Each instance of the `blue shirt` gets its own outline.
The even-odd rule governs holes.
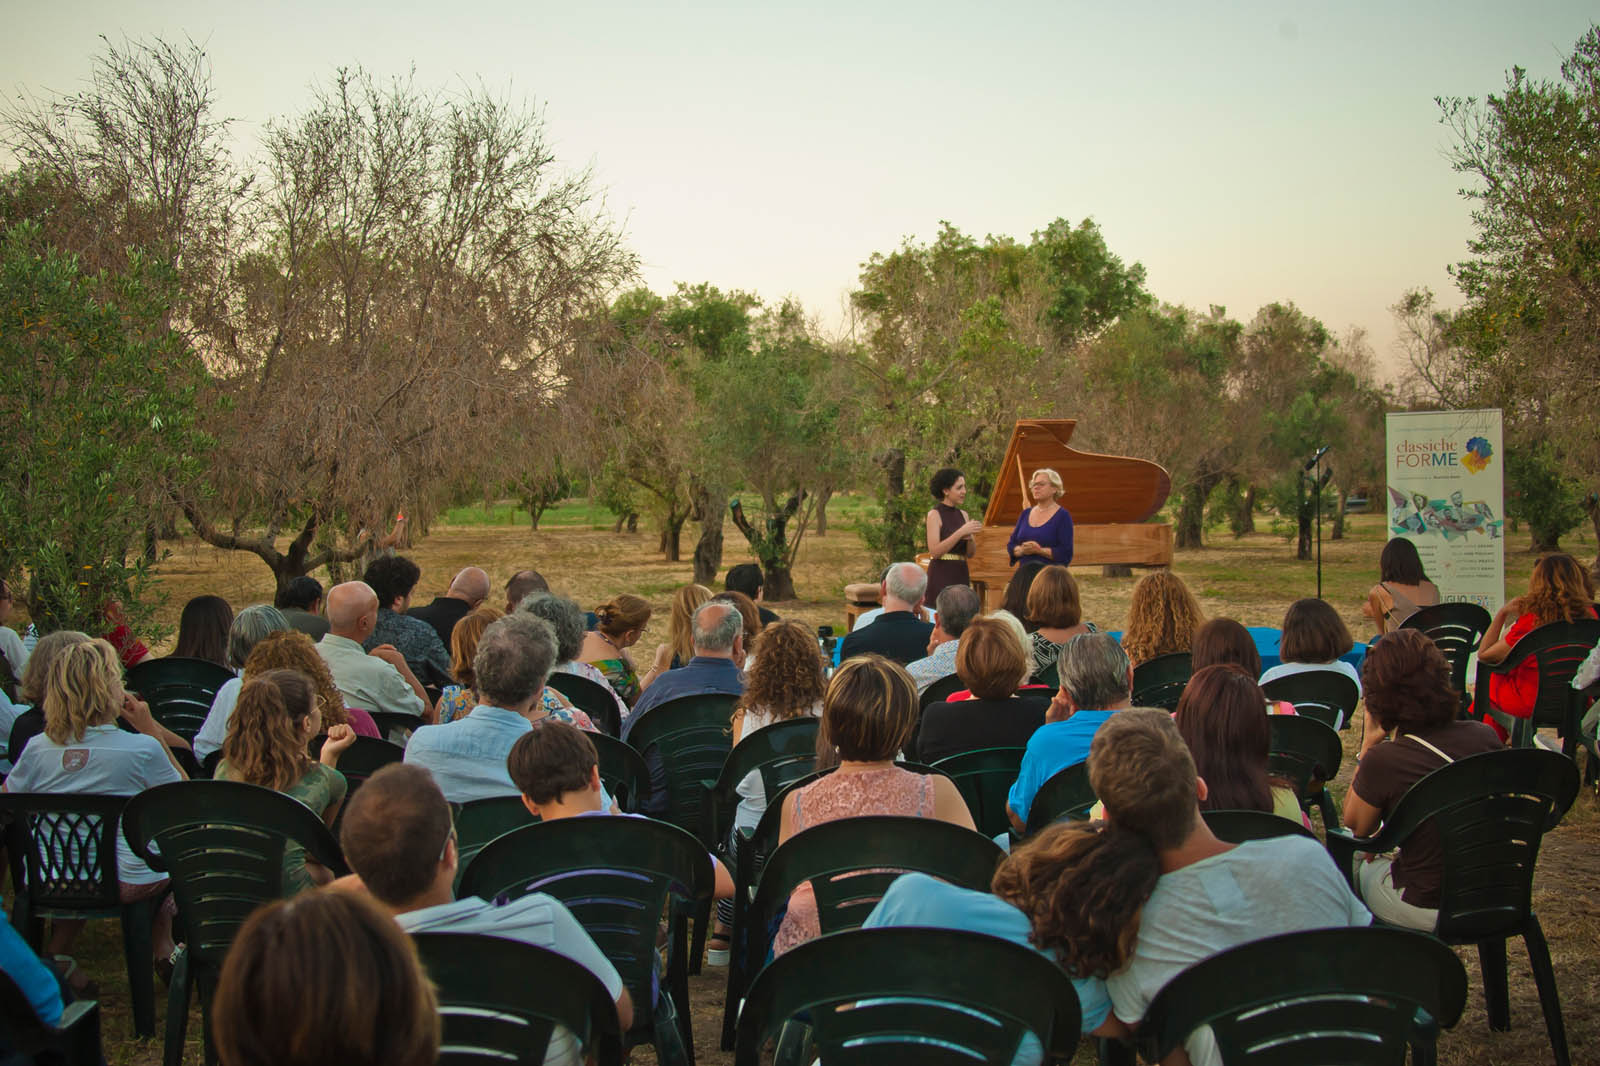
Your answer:
[[[53,973],[32,950],[4,916],[0,913],[0,967],[12,980],[27,999],[41,1022],[53,1026],[60,1022],[63,1011],[63,1003],[59,985]]]
[[[520,794],[507,769],[507,759],[515,741],[534,727],[523,715],[501,708],[479,704],[466,716],[443,725],[425,725],[413,731],[405,751],[404,762],[422,766],[430,770],[448,802],[462,803],[477,799]]]
[[[1035,526],[1030,523],[1031,507],[1024,507],[1007,545],[1008,555],[1012,564],[1020,563],[1025,566],[1069,565],[1073,556],[1074,540],[1074,527],[1070,512],[1063,506],[1041,526]],[[1028,540],[1036,541],[1040,546],[1051,550],[1051,556],[1033,555],[1017,556],[1015,548]]]
[[[1027,915],[1011,904],[989,893],[954,886],[926,874],[908,873],[895,880],[862,926],[868,928],[915,926],[962,930],[995,937],[1040,951],[1030,940],[1031,928]],[[1103,1024],[1112,1006],[1103,980],[1091,977],[1073,979],[1082,1012],[1082,1032],[1087,1033]],[[1042,1049],[1036,1035],[1028,1034],[1019,1045],[1014,1061],[1015,1066],[1042,1061]]]
[[[672,699],[686,696],[710,694],[742,695],[744,688],[744,674],[730,659],[696,655],[684,666],[665,672],[645,690],[634,706],[632,713],[622,731],[625,740],[632,725],[644,711]]]
[[[1093,738],[1099,727],[1115,712],[1079,710],[1064,722],[1046,723],[1034,732],[1028,742],[1018,777],[1008,795],[1008,806],[1016,816],[1026,822],[1034,797],[1045,782],[1056,773],[1087,758]]]

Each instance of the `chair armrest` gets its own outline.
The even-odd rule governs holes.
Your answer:
[[[1354,864],[1357,853],[1373,853],[1387,850],[1386,846],[1380,843],[1382,839],[1382,832],[1376,837],[1357,837],[1346,829],[1327,827],[1325,837],[1325,845],[1336,866],[1354,890],[1355,886],[1355,871]]]
[[[57,1028],[70,1048],[70,1063],[75,1064],[104,1063],[104,1059],[99,1006],[96,1000],[80,1000],[66,1006]]]
[[[701,841],[708,850],[721,856],[726,851],[726,845],[725,832],[721,831],[716,780],[703,779],[698,783],[702,793],[701,800]]]

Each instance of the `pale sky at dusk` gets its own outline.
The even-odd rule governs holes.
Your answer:
[[[910,237],[930,239],[943,218],[969,233],[1026,236],[1056,217],[1096,219],[1114,253],[1144,263],[1156,297],[1202,309],[1216,302],[1243,320],[1268,300],[1292,300],[1337,332],[1364,325],[1387,363],[1395,335],[1387,309],[1408,286],[1429,285],[1450,304],[1457,298],[1445,266],[1465,254],[1470,210],[1442,153],[1449,142],[1433,97],[1497,92],[1512,64],[1550,78],[1596,14],[1580,2],[1359,4],[1012,3],[588,4],[461,0],[449,4],[303,2],[237,4],[1,0],[0,91],[78,90],[104,35],[192,37],[209,50],[221,113],[236,119],[241,152],[251,152],[261,122],[302,109],[310,82],[356,63],[383,77],[415,68],[419,85],[450,87],[469,80],[540,103],[563,164],[593,167],[644,266],[644,281],[663,294],[678,280],[747,289],[771,301],[791,293],[833,328],[863,260]]]

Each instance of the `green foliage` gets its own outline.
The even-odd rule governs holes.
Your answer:
[[[193,427],[200,363],[166,322],[173,295],[169,270],[135,254],[125,274],[84,275],[75,258],[42,244],[38,227],[26,222],[7,228],[0,239],[0,416],[8,430],[0,480],[0,574],[29,574],[29,610],[40,629],[78,628],[97,633],[105,628],[100,609],[115,599],[135,624],[148,615],[141,598],[148,575],[142,559],[128,559],[141,539],[160,486],[192,475],[197,465],[192,457],[203,442]]]
[[[903,495],[882,498],[882,511],[878,522],[861,525],[860,532],[871,556],[875,575],[883,570],[890,562],[912,560],[924,547],[924,518],[928,509],[918,497]]]
[[[1506,462],[1506,516],[1527,522],[1535,551],[1558,550],[1560,537],[1585,519],[1583,484],[1566,474],[1558,456],[1548,441],[1531,445],[1508,448]]]

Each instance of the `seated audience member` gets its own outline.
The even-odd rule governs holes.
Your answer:
[[[1596,618],[1595,589],[1588,571],[1567,553],[1552,553],[1538,559],[1529,578],[1529,592],[1506,603],[1495,615],[1479,643],[1478,662],[1494,665],[1505,661],[1518,641],[1542,625]],[[1488,701],[1502,713],[1518,718],[1530,718],[1538,695],[1538,666],[1531,658],[1507,675],[1490,675]],[[1475,701],[1471,713],[1486,720],[1504,740],[1506,733],[1498,723],[1486,718],[1484,708]],[[1508,619],[1516,620],[1506,629]]]
[[[407,617],[421,619],[432,627],[444,647],[450,647],[452,630],[458,621],[485,603],[490,593],[490,583],[487,574],[478,567],[468,566],[454,576],[446,593],[428,604],[406,609]]]
[[[724,579],[724,591],[738,592],[748,597],[757,608],[761,629],[779,620],[779,616],[764,606],[762,602],[764,579],[760,565],[753,563],[743,563],[729,568]]]
[[[712,599],[734,604],[743,619],[745,644],[747,649],[752,649],[756,637],[761,631],[764,625],[756,603],[750,597],[739,591],[728,590],[713,595]]]
[[[237,673],[241,672],[254,648],[263,640],[274,633],[290,631],[291,627],[285,615],[276,606],[257,604],[242,609],[234,618],[229,630],[226,665]],[[195,755],[202,763],[215,752],[220,751],[227,732],[227,723],[235,705],[243,678],[235,677],[225,682],[218,690],[205,720],[193,741]]]
[[[309,744],[323,730],[316,689],[306,676],[295,671],[279,669],[265,672],[245,682],[230,720],[222,758],[214,775],[218,780],[235,781],[278,791],[300,801],[331,827],[348,790],[347,779],[336,769],[339,755],[355,741],[355,733],[348,724],[330,726],[318,761],[308,755]],[[284,853],[284,888],[290,894],[332,880],[329,870],[307,857],[299,845],[289,845]]]
[[[1375,833],[1408,789],[1427,774],[1455,760],[1502,747],[1498,734],[1482,721],[1456,720],[1460,702],[1450,683],[1449,666],[1435,644],[1421,631],[1398,629],[1373,644],[1364,662],[1366,720],[1362,755],[1344,802],[1343,817],[1347,829],[1362,837]],[[1437,922],[1443,863],[1442,843],[1431,821],[1417,828],[1394,857],[1374,855],[1356,865],[1361,898],[1378,918],[1387,923],[1431,931]]]
[[[933,683],[956,673],[956,662],[962,635],[970,624],[981,613],[981,602],[976,592],[969,585],[950,585],[940,592],[936,601],[937,613],[927,656],[907,664],[906,671],[916,685],[919,696]]]
[[[1025,566],[1015,570],[1002,595],[1001,609],[1008,611],[1020,619],[1028,618],[1027,601],[1032,585],[1042,570],[1043,566]]]
[[[1198,603],[1184,582],[1169,570],[1153,570],[1136,583],[1131,596],[1128,626],[1121,637],[1121,643],[1133,664],[1137,665],[1165,654],[1190,651],[1195,631],[1205,620]]]
[[[582,677],[604,688],[614,700],[620,723],[628,714],[627,706],[611,687],[610,683],[596,667],[578,659],[586,636],[583,611],[574,600],[545,593],[535,593],[525,598],[518,610],[545,620],[550,624],[557,640],[557,662],[552,672]],[[545,698],[548,706],[572,706],[564,695],[547,686]],[[574,715],[586,717],[583,712],[574,710]],[[591,731],[598,731],[591,723]]]
[[[472,664],[483,631],[491,624],[503,616],[497,608],[485,606],[472,611],[453,628],[451,640],[452,675],[456,683],[444,687],[437,705],[437,723],[444,724],[465,716],[479,701]]]
[[[369,902],[345,893],[322,892],[271,902],[251,914],[230,945],[213,1001],[212,1027],[219,1060],[229,1066],[433,1066],[439,1055],[441,1024],[433,988],[408,937]]]
[[[320,582],[308,576],[300,576],[291,579],[287,586],[279,592],[275,599],[275,605],[282,613],[290,627],[309,636],[313,641],[318,640],[328,632],[329,626],[326,618],[322,616],[323,590]]]
[[[543,706],[542,693],[556,654],[555,638],[548,623],[520,611],[491,623],[480,638],[473,667],[480,703],[464,717],[442,725],[423,726],[415,731],[407,744],[404,761],[430,770],[449,802],[456,803],[518,793],[506,770],[506,759],[515,740],[545,718],[563,719]]]
[[[1188,966],[1240,944],[1289,932],[1369,925],[1371,918],[1320,843],[1301,836],[1289,836],[1231,845],[1220,841],[1209,830],[1198,809],[1208,790],[1170,716],[1161,710],[1137,709],[1115,714],[1096,735],[1088,762],[1091,785],[1105,806],[1108,823],[1145,838],[1156,852],[1162,874],[1138,918],[1137,938],[1125,966],[1107,976],[1114,1018],[1130,1029],[1139,1024],[1158,991]],[[1218,1066],[1221,1061],[1208,1028],[1191,1033],[1184,1046],[1194,1066]]]
[[[386,766],[368,779],[351,801],[341,826],[341,848],[354,874],[335,883],[335,888],[367,893],[407,932],[471,933],[513,939],[558,952],[595,973],[617,1005],[622,1030],[632,1025],[632,1002],[617,971],[563,904],[549,895],[533,892],[498,906],[477,897],[456,899],[452,892],[459,862],[450,808],[442,792],[427,771],[415,766]],[[546,1055],[546,1066],[577,1066],[583,1059],[573,1033],[558,1027]]]
[[[1140,911],[1156,885],[1160,869],[1155,851],[1144,838],[1110,824],[1055,823],[1013,849],[997,870],[989,893],[959,887],[922,873],[909,873],[895,880],[866,921],[864,928],[912,926],[965,930],[999,937],[1050,956],[1072,976],[1080,1004],[1082,1032],[1103,1037],[1122,1031],[1110,1018],[1111,1004],[1104,979],[1125,966],[1131,953]],[[1013,1062],[1029,1066],[1042,1060],[1042,1050],[1035,1039],[1024,1041]]]
[[[518,572],[508,581],[505,589],[506,603],[503,610],[504,615],[512,613],[527,595],[537,592],[549,592],[550,588],[546,580],[539,572],[532,570],[523,570]]]
[[[866,654],[879,654],[903,666],[926,656],[934,624],[920,620],[919,613],[928,577],[918,564],[907,562],[890,565],[881,586],[883,607],[880,615],[868,625],[860,624],[845,636],[840,646],[840,661]]]
[[[586,633],[578,659],[597,668],[617,694],[631,707],[639,702],[641,693],[665,671],[665,663],[658,661],[641,679],[626,649],[637,643],[652,614],[652,609],[646,600],[629,594],[622,594],[595,608],[597,627]],[[658,649],[657,660],[662,659]]]
[[[1284,617],[1280,647],[1281,663],[1266,670],[1260,677],[1260,683],[1264,685],[1276,679],[1308,672],[1331,671],[1349,678],[1360,688],[1360,678],[1353,666],[1340,658],[1353,648],[1353,640],[1345,624],[1331,605],[1317,598],[1303,598],[1292,603]]]
[[[1600,683],[1600,645],[1597,646],[1580,665],[1571,682],[1571,688],[1581,693]],[[1596,750],[1597,734],[1600,730],[1600,700],[1595,700],[1581,717],[1579,730],[1580,742],[1590,748],[1592,758]],[[1590,692],[1579,698],[1586,703],[1594,698],[1594,693]]]
[[[654,662],[660,664],[665,656],[670,655],[666,669],[676,669],[687,663],[694,653],[692,632],[693,616],[696,610],[712,596],[711,590],[702,585],[693,584],[680,587],[674,594],[669,619],[668,639],[665,645],[658,647]]]
[[[1023,747],[1043,722],[1049,699],[1040,695],[1019,695],[1016,690],[1028,674],[1029,664],[1024,649],[1004,623],[992,618],[977,618],[965,628],[957,660],[957,672],[973,694],[973,700],[932,704],[922,713],[914,746],[914,757],[924,764],[964,752],[993,747]]]
[[[743,616],[731,602],[712,599],[696,610],[692,625],[693,657],[682,667],[664,672],[639,699],[624,727],[624,739],[630,726],[644,712],[669,700],[691,695],[716,694],[741,695],[745,685],[741,668],[746,656]]]
[[[327,612],[330,629],[317,646],[348,706],[374,711],[416,715],[424,721],[430,720],[432,711],[423,686],[398,650],[387,643],[366,651],[362,645],[375,628],[379,607],[378,596],[363,582],[346,582],[331,589],[328,595]]]
[[[1397,629],[1420,608],[1438,604],[1440,600],[1439,589],[1427,577],[1414,543],[1405,537],[1394,537],[1387,542],[1380,556],[1380,582],[1371,588],[1361,611],[1376,627],[1379,635]]]
[[[167,734],[154,721],[148,705],[126,693],[122,686],[122,669],[114,648],[105,640],[71,640],[49,649],[46,637],[34,651],[34,660],[50,656],[43,694],[44,732],[27,743],[3,785],[5,792],[132,796],[156,786],[185,780],[186,775],[165,742]],[[119,893],[124,904],[166,895],[170,880],[137,857],[121,833],[117,837]],[[172,924],[175,908],[168,894],[155,919],[152,961],[167,968],[173,951]],[[65,953],[85,921],[81,919],[55,919],[46,951],[52,955]],[[119,717],[136,731],[130,733],[118,727]]]
[[[1035,681],[1032,675],[1033,669],[1030,635],[1022,621],[1004,608],[989,613],[989,617],[1004,624],[1022,650],[1027,664],[1027,672],[1018,687],[1018,692],[1025,695],[1030,694],[1042,695],[1048,701],[1056,689],[1056,686]],[[951,695],[952,700],[971,698],[971,692],[956,692]]]
[[[430,622],[407,614],[411,594],[420,578],[421,570],[410,559],[397,555],[384,555],[374,560],[366,569],[362,579],[377,596],[379,607],[373,629],[362,642],[364,651],[370,652],[380,645],[391,645],[400,652],[415,675],[425,686],[440,687],[450,682],[450,661],[446,646]]]
[[[381,734],[369,713],[362,709],[346,707],[341,693],[334,683],[326,663],[317,652],[316,644],[306,635],[292,629],[270,634],[256,645],[246,660],[241,680],[247,681],[272,670],[291,670],[304,675],[314,687],[323,730],[340,725],[349,725],[357,736],[381,739]]]
[[[1031,735],[1018,778],[1009,792],[1007,806],[1014,827],[1023,830],[1036,792],[1052,775],[1087,758],[1094,735],[1114,714],[1131,707],[1132,668],[1127,655],[1115,640],[1107,634],[1085,634],[1069,640],[1058,665],[1060,688],[1047,711],[1044,724]]]
[[[14,596],[11,584],[0,577],[0,657],[4,658],[12,677],[19,680],[26,666],[28,654],[17,631],[7,624],[14,608]]]
[[[46,1026],[59,1025],[64,1008],[62,991],[55,972],[34,951],[13,926],[10,916],[0,912],[0,968],[12,981],[27,1000],[36,1018]],[[15,1059],[10,1057],[4,1041],[0,1039],[0,1062],[20,1066],[28,1062],[49,1060]]]
[[[1247,628],[1236,620],[1228,618],[1215,618],[1207,621],[1196,630],[1191,650],[1191,663],[1193,672],[1215,665],[1233,665],[1242,669],[1250,678],[1259,678],[1262,672],[1262,661],[1254,639]],[[1294,705],[1286,701],[1266,701],[1268,714],[1295,714]]]
[[[917,717],[918,703],[914,686],[901,666],[879,655],[864,655],[842,663],[827,686],[818,743],[823,762],[838,764],[833,772],[788,794],[782,804],[779,845],[811,826],[862,815],[889,815],[934,818],[974,830],[974,821],[958,790],[946,776],[916,774],[893,764],[908,740]],[[820,934],[818,908],[810,883],[795,890],[774,942],[774,954],[781,954]]]
[[[130,669],[150,656],[149,648],[133,633],[120,601],[112,600],[106,603],[102,611],[104,620],[109,629],[103,636],[117,653],[124,670]]]
[[[1078,585],[1066,566],[1050,565],[1039,568],[1027,595],[1025,621],[1030,631],[1031,672],[1035,675],[1045,674],[1056,666],[1065,644],[1075,636],[1098,631],[1094,624],[1083,622]]]
[[[1269,812],[1302,824],[1307,824],[1292,786],[1271,777],[1268,769],[1271,735],[1263,697],[1252,676],[1236,665],[1211,665],[1196,672],[1187,683],[1173,717],[1209,792],[1200,802],[1201,810],[1253,810]]]
[[[204,660],[220,666],[227,666],[227,647],[234,614],[227,601],[218,596],[204,595],[190,599],[181,611],[178,635],[172,657]]]
[[[19,703],[14,707],[15,715],[10,725],[6,755],[9,763],[15,764],[30,741],[45,729],[44,696],[50,670],[57,656],[67,647],[92,640],[86,633],[70,630],[58,630],[41,637],[30,653],[27,667],[19,678],[18,689]]]

